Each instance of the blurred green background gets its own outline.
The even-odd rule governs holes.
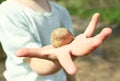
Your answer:
[[[71,14],[72,15],[74,15],[84,19],[87,18],[91,17],[93,14],[93,13],[97,12],[101,13],[102,17],[101,15],[101,21],[103,21],[107,23],[119,23],[120,19],[120,0],[95,0],[97,1],[93,0],[54,0],[57,1],[61,4],[65,6],[69,11]]]
[[[75,77],[77,81],[120,81],[120,43],[120,0],[53,0],[55,1],[59,4],[67,8],[70,13],[72,19],[74,30],[75,28],[75,34],[77,35],[83,32],[89,23],[89,22],[91,18],[94,13],[98,12],[101,14],[99,23],[96,31],[95,34],[99,32],[100,32],[101,29],[108,26],[112,28],[113,29],[113,33],[110,38],[109,38],[97,49],[94,52],[87,56],[83,57],[79,57],[75,62],[77,65],[79,70],[78,71]],[[4,81],[2,74],[3,70],[5,69],[4,67],[5,53],[4,55],[1,45],[0,47],[0,81]],[[0,0],[1,3],[4,0]]]

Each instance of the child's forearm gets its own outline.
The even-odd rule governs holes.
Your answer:
[[[47,75],[52,74],[60,70],[61,68],[61,67],[57,60],[51,60],[36,58],[28,58],[26,59],[25,59],[27,63],[29,63],[30,66],[32,70],[40,75]]]
[[[39,54],[40,58],[30,58],[26,57],[25,60],[30,66],[31,69],[37,73],[41,75],[47,75],[52,74],[60,70],[61,69],[61,65],[60,64],[55,56],[52,55],[54,54],[50,54],[55,52],[52,52],[52,49],[56,49],[54,48],[53,47],[49,45],[50,46],[44,46],[46,47],[39,48]],[[50,50],[51,50],[51,52],[47,51]]]

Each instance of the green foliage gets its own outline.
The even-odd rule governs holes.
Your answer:
[[[94,13],[99,12],[101,15],[101,21],[103,21],[109,23],[119,23],[120,22],[120,18],[119,15],[120,17],[120,12],[118,7],[113,7],[111,8],[96,8],[88,9],[84,9],[77,12],[79,13],[74,13],[70,11],[72,15],[76,15],[81,17],[82,18],[87,18],[91,17]]]
[[[73,15],[77,16],[81,18],[85,18],[83,19],[91,17],[94,13],[99,12],[101,15],[101,21],[108,23],[120,23],[120,16],[119,18],[120,14],[120,0],[60,0],[60,1],[59,3],[65,6],[69,11],[71,15]]]
[[[6,0],[0,0],[0,3],[4,1]]]

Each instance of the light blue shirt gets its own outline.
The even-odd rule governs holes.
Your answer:
[[[61,70],[58,72],[54,74],[47,76],[41,76],[34,72],[32,70],[26,62],[24,62],[23,58],[16,57],[15,54],[16,50],[20,48],[26,48],[30,47],[35,48],[39,48],[44,46],[50,44],[50,35],[52,31],[56,28],[61,27],[65,27],[71,31],[73,34],[73,30],[70,17],[68,11],[67,13],[66,9],[52,2],[50,2],[50,3],[52,10],[50,13],[44,13],[36,12],[26,7],[22,6],[15,2],[11,0],[3,2],[0,6],[0,40],[4,50],[7,56],[6,63],[6,70],[4,73],[5,78],[9,81],[66,81],[66,76],[63,70]]]

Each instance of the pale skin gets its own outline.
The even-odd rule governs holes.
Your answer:
[[[76,37],[75,38],[70,44],[57,48],[55,48],[51,45],[46,46],[41,48],[27,48],[19,49],[16,54],[17,56],[22,57],[35,57],[40,58],[53,60],[53,61],[57,59],[65,70],[70,74],[75,74],[77,70],[77,69],[74,63],[71,58],[73,56],[84,56],[90,53],[100,46],[111,34],[112,32],[111,28],[104,28],[100,33],[93,37],[91,37],[94,32],[95,29],[98,21],[99,15],[97,12],[96,14],[94,14],[90,23],[84,33],[81,34]],[[65,58],[67,59],[64,59]]]
[[[86,29],[85,32],[75,37],[73,41],[71,43],[61,47],[57,48],[55,48],[51,45],[46,46],[39,48],[26,48],[20,49],[16,52],[16,56],[21,57],[30,57],[24,60],[30,64],[30,67],[36,72],[41,75],[48,75],[54,73],[58,71],[62,68],[64,68],[67,73],[73,75],[77,72],[77,68],[72,59],[72,58],[76,57],[83,56],[87,55],[93,51],[97,48],[111,35],[112,31],[110,28],[104,28],[100,33],[93,37],[91,37],[94,32],[96,28],[96,26],[98,22],[99,16],[101,14],[97,13],[95,14],[94,14],[90,22],[90,23]],[[52,10],[48,4],[47,0],[15,0],[17,1],[21,4],[26,6],[38,12],[48,12]],[[44,5],[41,4],[43,3]],[[37,10],[36,8],[37,6]]]

